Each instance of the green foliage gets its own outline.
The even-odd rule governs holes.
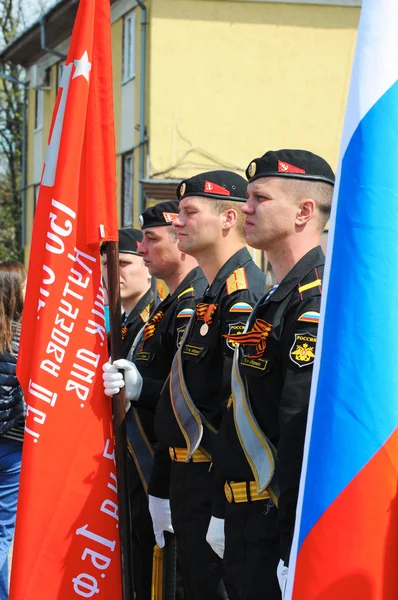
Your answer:
[[[23,123],[23,85],[16,83],[24,78],[23,70],[20,66],[5,63],[0,60],[0,70],[12,79],[12,81],[0,76],[0,259],[11,258],[22,260],[23,252],[21,245],[21,215],[22,189],[22,145]],[[0,0],[0,41],[1,45],[10,43],[15,36],[24,28],[25,24],[21,1],[12,0]]]

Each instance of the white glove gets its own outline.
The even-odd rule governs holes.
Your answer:
[[[164,531],[174,533],[171,521],[171,516],[170,501],[167,499],[160,498],[149,495],[149,510],[151,515],[156,542],[159,548],[163,548],[165,544],[164,535]]]
[[[278,564],[277,571],[277,576],[279,584],[282,594],[282,599],[283,599],[287,583],[288,575],[288,567],[284,565],[284,561],[280,560]]]
[[[105,394],[108,396],[112,396],[118,393],[123,386],[125,386],[125,392],[126,400],[130,401],[137,400],[141,393],[143,382],[142,378],[135,364],[125,359],[120,359],[113,362],[113,364],[108,362],[103,365],[103,382]],[[118,371],[119,368],[124,370],[124,375]]]
[[[206,536],[206,540],[211,547],[214,552],[222,559],[224,554],[225,543],[224,524],[224,520],[213,516],[211,518]]]

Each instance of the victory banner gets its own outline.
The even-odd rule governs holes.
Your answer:
[[[109,0],[81,0],[54,110],[34,225],[18,367],[18,376],[25,394],[27,413],[10,595],[10,600],[69,600],[94,597],[98,600],[119,600],[122,596],[117,485],[111,405],[103,393],[101,367],[108,358],[99,250],[101,240],[118,240],[116,208],[115,143],[114,141]]]

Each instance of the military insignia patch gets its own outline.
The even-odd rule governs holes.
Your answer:
[[[177,328],[177,338],[176,340],[177,348],[180,346],[184,333],[186,326],[184,325],[183,327]]]
[[[163,217],[166,223],[173,223],[174,220],[178,217],[178,213],[163,212]]]
[[[186,190],[186,186],[185,182],[183,182],[180,187],[180,192],[179,190],[180,199],[183,196]]]
[[[253,309],[252,308],[248,303],[244,302],[237,302],[231,307],[229,312],[251,313]]]
[[[298,319],[298,321],[304,322],[319,323],[320,313],[315,311],[307,311],[301,315]]]
[[[245,326],[245,324],[241,322],[235,322],[237,323],[233,323],[229,324],[229,328],[228,335],[238,335],[243,333]],[[228,338],[226,338],[226,344],[230,349],[234,351],[237,346],[238,342],[236,341],[228,340]]]
[[[194,313],[194,309],[190,308],[186,308],[182,310],[177,314],[177,318],[190,318]]]
[[[315,355],[316,337],[315,337],[309,333],[301,333],[299,334],[295,334],[295,339],[290,351],[289,355],[292,362],[299,366],[300,368],[314,363]]]
[[[141,214],[138,218],[138,222],[140,227],[142,228],[144,224],[144,220],[142,215]]]
[[[255,175],[256,171],[256,164],[255,162],[251,162],[248,168],[248,173],[250,177],[253,177]]]

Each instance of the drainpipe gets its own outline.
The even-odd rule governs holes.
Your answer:
[[[144,196],[142,180],[144,179],[145,167],[146,158],[145,160],[146,133],[145,128],[145,103],[146,81],[146,56],[147,18],[147,8],[143,0],[135,0],[141,9],[141,42],[140,65],[140,112],[139,135],[140,156],[139,169],[139,179],[140,183],[139,188],[139,199],[138,203],[139,215],[144,211]]]
[[[21,248],[24,248],[26,241],[25,213],[27,181],[27,171],[26,167],[27,163],[27,83],[17,79],[10,75],[0,71],[0,76],[18,85],[23,86],[23,114],[22,137],[22,147],[21,168],[22,172],[21,209]]]
[[[41,49],[48,53],[53,55],[57,57],[61,60],[65,60],[66,59],[66,55],[48,47],[46,44],[46,33],[45,28],[46,20],[45,22],[45,17],[44,15],[40,21],[40,29],[41,45]]]

